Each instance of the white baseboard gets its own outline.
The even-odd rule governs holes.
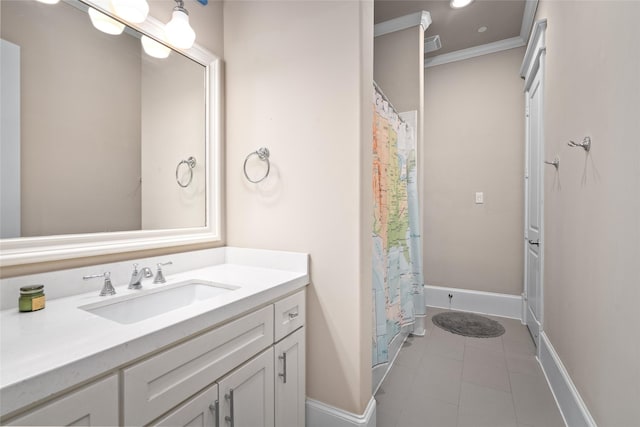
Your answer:
[[[564,420],[566,425],[570,427],[596,427],[596,424],[586,406],[554,348],[545,333],[541,331],[540,336],[540,344],[539,359],[548,382]]]
[[[312,399],[306,399],[306,427],[376,427],[376,402],[373,396],[372,396],[363,414],[362,415],[354,414]]]
[[[425,299],[427,306],[463,311],[485,314],[522,320],[522,296],[513,295],[443,287],[425,285]],[[453,295],[450,304],[449,294]]]
[[[399,353],[402,346],[409,335],[410,327],[403,327],[400,332],[394,337],[389,345],[388,351],[389,357],[389,362],[377,365],[372,368],[372,394],[375,395],[394,363]]]

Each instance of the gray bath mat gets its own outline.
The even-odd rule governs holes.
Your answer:
[[[500,336],[505,333],[504,327],[498,322],[476,314],[462,312],[450,311],[440,313],[433,316],[432,320],[435,325],[443,329],[456,334],[471,337],[483,338],[496,337]]]

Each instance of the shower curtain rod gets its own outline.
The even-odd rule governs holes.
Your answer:
[[[398,118],[403,124],[407,125],[407,123],[400,115],[400,113],[395,107],[392,103],[378,84],[374,81],[373,82],[375,88],[389,105],[391,107],[398,117]]]

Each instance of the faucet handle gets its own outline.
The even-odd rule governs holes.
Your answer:
[[[138,263],[133,263],[133,269],[128,287],[128,289],[140,289],[141,287],[138,268]]]
[[[162,268],[162,266],[168,265],[172,265],[172,261],[167,261],[169,262],[159,263],[157,265],[157,272],[153,282],[154,284],[165,283],[166,281]]]
[[[117,294],[112,284],[110,277],[110,272],[103,272],[105,273],[83,276],[83,280],[86,280],[95,278],[104,277],[104,284],[102,289],[99,295],[102,296],[112,295]]]

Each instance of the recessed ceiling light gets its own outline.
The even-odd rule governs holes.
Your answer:
[[[476,30],[480,33],[482,33],[486,31],[487,31],[487,27],[486,26],[482,26]]]
[[[472,3],[475,0],[450,0],[450,5],[452,8],[457,9],[465,7]]]

